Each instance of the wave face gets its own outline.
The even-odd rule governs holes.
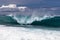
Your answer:
[[[43,21],[35,21],[31,24],[36,25],[40,25],[47,26],[56,27],[60,27],[60,16],[57,16],[52,18],[41,20]]]
[[[15,21],[17,20],[12,19],[12,17],[6,16],[0,16],[0,24],[19,24]]]
[[[20,16],[16,15],[11,15],[13,14],[5,16],[0,16],[0,24],[16,24],[17,26],[17,24],[21,25],[19,24],[24,25],[34,25],[47,26],[60,26],[60,16],[48,16],[46,15],[42,17],[32,15],[28,16],[26,16],[18,15]]]

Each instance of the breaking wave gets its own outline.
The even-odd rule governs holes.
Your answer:
[[[14,24],[18,25],[16,24],[23,25],[35,25],[48,26],[60,26],[60,16],[52,16],[44,15],[43,17],[31,15],[29,16],[16,15],[9,14],[11,15],[4,16],[0,16],[0,24]]]

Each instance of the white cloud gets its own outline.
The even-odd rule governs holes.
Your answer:
[[[6,5],[2,5],[0,8],[16,8],[16,4],[10,4],[8,5],[4,6]]]

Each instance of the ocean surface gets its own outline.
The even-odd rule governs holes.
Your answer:
[[[38,8],[34,9],[30,8],[27,7],[26,9],[22,9],[22,8],[18,10],[17,9],[13,10],[8,8],[8,9],[4,8],[2,9],[4,10],[0,9],[0,40],[60,40],[60,16],[59,12],[60,14],[60,9],[58,8]]]

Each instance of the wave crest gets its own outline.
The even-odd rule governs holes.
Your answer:
[[[12,15],[7,15],[13,18],[15,20],[20,24],[30,24],[34,22],[35,21],[41,21],[47,19],[55,17],[53,16],[44,15],[43,17],[33,15],[27,16],[18,15],[14,15],[10,14]]]
[[[0,24],[13,24],[11,25],[15,24],[18,25],[16,24],[21,25],[19,24],[25,25],[29,25],[27,24],[31,25],[35,25],[46,26],[55,26],[53,27],[58,26],[56,27],[60,26],[60,16],[50,16],[46,15],[42,17],[33,15],[27,16],[18,15],[20,16],[16,15],[9,14],[11,15],[4,16],[0,16]]]

